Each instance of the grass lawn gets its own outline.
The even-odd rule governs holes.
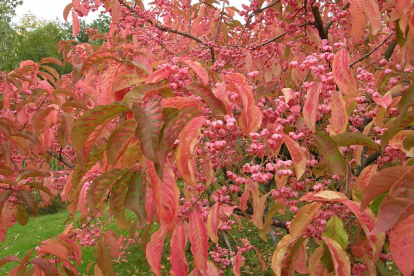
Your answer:
[[[25,227],[17,224],[12,228],[8,228],[7,237],[4,243],[0,243],[0,259],[8,255],[15,255],[20,258],[28,251],[39,245],[41,241],[52,237],[61,233],[65,226],[63,223],[66,219],[68,214],[66,210],[63,210],[58,213],[38,216],[34,221],[33,217]],[[246,259],[245,263],[241,270],[243,275],[273,275],[270,265],[271,263],[271,257],[275,248],[270,237],[268,237],[268,242],[262,241],[259,237],[256,228],[242,218],[242,224],[243,228],[239,231],[237,223],[233,226],[234,228],[228,236],[234,251],[237,252],[237,246],[242,246],[240,238],[248,238],[252,245],[256,246],[260,252],[268,266],[267,270],[263,274],[260,264],[259,258],[254,250],[242,254]],[[149,267],[145,259],[145,256],[139,245],[135,245],[130,248],[130,254],[126,256],[128,262],[123,263],[114,260],[113,269],[118,275],[151,275]],[[89,264],[94,261],[94,248],[82,248],[83,257],[81,263],[78,268],[79,275],[87,275],[86,271]],[[399,275],[394,265],[387,262],[387,265],[383,267],[378,267],[382,275]],[[120,230],[113,221],[111,221],[103,228],[106,230],[111,229],[122,235],[128,236],[127,231]],[[18,263],[9,263],[0,268],[0,275],[5,275]],[[167,247],[167,252],[161,263],[165,265],[164,272],[170,270],[170,265],[167,259],[169,255],[169,248]],[[187,258],[190,264],[192,257],[188,243],[187,248]],[[224,271],[224,275],[228,276],[233,275],[231,268],[228,268]],[[311,242],[307,244],[311,252],[317,245]],[[222,247],[226,248],[222,237],[219,242]],[[292,216],[288,213],[282,219],[288,219]],[[127,213],[127,218],[133,218],[132,213]],[[89,275],[93,274],[93,265],[89,273]],[[168,245],[168,238],[165,238],[165,245]],[[209,245],[215,247],[214,243]],[[151,229],[152,233],[156,229]],[[194,268],[190,266],[190,271]]]
[[[4,243],[0,243],[0,259],[9,255],[15,255],[21,259],[26,252],[36,247],[44,240],[60,234],[65,228],[64,222],[68,215],[67,210],[63,210],[55,214],[40,215],[35,220],[31,217],[27,225],[23,226],[16,223],[14,227],[8,229],[6,239]],[[255,228],[242,219],[243,229],[238,231],[237,223],[234,225],[233,236],[228,235],[234,251],[236,251],[236,245],[241,246],[240,238],[248,238],[254,246],[258,248],[267,264],[271,263],[271,256],[274,250],[273,243],[269,237],[268,243],[263,242],[259,237]],[[150,275],[149,268],[144,255],[139,245],[133,245],[127,258],[128,262],[122,263],[115,261],[113,270],[120,275]],[[241,271],[246,275],[262,275],[259,259],[254,250],[242,254],[246,259],[245,265]],[[94,261],[94,248],[82,248],[83,257],[82,262],[77,269],[80,275],[88,275],[86,272],[88,264]],[[112,220],[103,228],[113,230],[122,235],[127,235],[127,231],[120,230]],[[12,263],[7,264],[0,268],[0,275],[6,275],[17,263]],[[166,265],[165,269],[168,271],[170,269],[168,260],[169,252],[166,253],[162,263]],[[192,256],[188,246],[188,252],[187,257],[190,264]],[[232,275],[231,269],[226,269],[224,275]],[[266,271],[265,275],[272,275],[270,268]],[[220,242],[221,246],[225,248],[224,242],[221,238]],[[127,217],[132,218],[133,214],[129,213]],[[89,273],[93,275],[93,266]],[[165,243],[169,243],[167,237]]]

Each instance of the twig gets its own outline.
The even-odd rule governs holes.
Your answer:
[[[213,43],[215,43],[218,36],[219,31],[221,24],[221,23],[223,16],[225,5],[225,0],[223,0],[222,5],[222,9],[221,11],[219,20],[215,35],[213,41]]]
[[[54,152],[49,149],[46,152],[57,160],[65,165],[71,169],[74,169],[75,167],[76,166],[72,164],[66,160],[62,157],[58,155],[58,154]]]
[[[224,239],[226,245],[229,251],[230,255],[231,266],[232,264],[233,266],[233,251],[227,236],[225,232],[221,230],[220,231],[220,232]]]
[[[333,23],[332,19],[330,19],[327,23],[324,29],[324,33],[327,34],[328,34],[328,32]],[[341,8],[342,11],[346,9],[350,6],[350,2],[349,2]]]
[[[283,33],[275,37],[260,44],[253,48],[253,50],[257,49],[258,48],[266,45],[275,41],[280,38],[284,37],[286,34],[286,32]],[[297,27],[305,27],[303,26],[311,25],[311,23],[309,22],[302,24]]]
[[[392,37],[394,33],[393,32],[388,36],[379,44],[369,52],[363,56],[361,57],[357,60],[351,63],[350,66],[351,67],[357,63],[367,58],[373,53],[379,49],[387,40]]]
[[[282,0],[278,0],[274,2],[263,8],[260,8],[255,11],[249,15],[246,21],[246,23],[235,46],[238,46],[242,38],[244,33],[250,22],[250,21],[255,15],[260,13],[267,9],[272,7],[279,3]]]

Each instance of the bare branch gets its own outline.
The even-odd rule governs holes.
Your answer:
[[[54,152],[48,149],[46,152],[57,160],[65,165],[71,169],[74,169],[75,167],[76,166],[72,164],[66,160],[61,156]]]
[[[326,25],[324,30],[325,34],[328,34],[328,32],[333,23],[333,21],[331,20],[329,20]],[[349,2],[341,8],[341,10],[345,10],[346,9],[350,6],[350,2]]]
[[[221,24],[221,23],[223,16],[225,5],[225,0],[223,0],[222,5],[222,9],[221,11],[219,20],[215,35],[213,41],[213,43],[215,43],[218,36],[219,31]]]
[[[315,22],[315,26],[317,29],[319,33],[320,38],[323,39],[327,39],[328,37],[327,32],[325,32],[324,24],[322,18],[320,14],[319,7],[313,6],[312,7],[312,12],[314,16]]]
[[[267,9],[272,7],[279,3],[282,0],[278,0],[274,2],[263,8],[260,8],[255,11],[251,14],[249,16],[246,21],[246,23],[235,46],[238,46],[242,38],[245,31],[249,24],[251,19],[256,15],[262,12]]]
[[[393,31],[389,36],[388,36],[379,44],[369,52],[368,53],[357,60],[351,63],[350,66],[351,68],[354,65],[367,58],[373,53],[379,49],[390,37],[394,35]]]

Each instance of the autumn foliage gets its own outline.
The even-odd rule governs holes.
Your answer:
[[[129,239],[141,245],[151,270],[156,275],[221,275],[225,270],[241,276],[247,250],[256,252],[263,270],[279,275],[377,275],[377,264],[391,258],[404,276],[414,273],[414,84],[414,0],[352,0],[335,2],[306,0],[254,0],[239,11],[227,1],[156,1],[145,7],[141,0],[73,0],[63,12],[65,18],[72,17],[74,38],[79,33],[79,18],[99,9],[111,15],[112,21],[109,33],[94,35],[91,39],[103,39],[102,47],[70,40],[58,42],[63,62],[55,58],[45,58],[39,63],[24,61],[12,72],[0,72],[0,240],[4,241],[8,228],[17,223],[24,225],[35,218],[40,204],[45,205],[58,195],[66,202],[69,215],[66,228],[60,235],[44,241],[22,258],[8,256],[0,260],[0,266],[11,261],[17,264],[8,275],[77,275],[83,247],[94,247],[96,260],[90,267],[93,275],[113,275],[113,267]],[[258,235],[267,243],[267,236],[282,234],[270,261],[266,262],[258,248],[250,244],[248,238],[228,243],[228,237],[239,230],[245,221],[253,228],[252,235]],[[123,237],[96,224],[107,213],[120,229],[128,229],[130,237]],[[68,63],[74,65],[72,74],[60,76],[52,66],[61,66]],[[281,221],[279,215],[293,213],[292,221]],[[224,257],[217,252],[221,247],[233,253]],[[126,209],[135,212],[133,220],[126,218]],[[37,202],[32,192],[40,193],[44,201]]]

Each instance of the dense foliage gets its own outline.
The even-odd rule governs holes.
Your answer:
[[[139,0],[73,0],[65,9],[63,16],[72,18],[73,36],[77,37],[80,30],[79,18],[102,7],[111,17],[109,32],[91,34],[91,41],[103,39],[102,45],[70,40],[57,43],[64,62],[52,57],[38,61],[22,61],[19,67],[9,72],[1,72],[0,153],[0,240],[4,240],[8,228],[17,223],[25,225],[31,215],[35,218],[39,206],[32,192],[41,193],[44,205],[59,194],[68,205],[67,227],[59,236],[43,241],[21,259],[11,256],[3,258],[0,263],[17,262],[10,275],[33,273],[37,275],[77,275],[76,266],[82,261],[82,247],[94,247],[96,260],[90,267],[95,275],[112,275],[114,261],[120,260],[131,244],[140,244],[150,267],[142,267],[141,273],[184,275],[220,275],[227,271],[240,276],[247,251],[257,251],[263,271],[270,269],[277,275],[377,275],[377,264],[391,258],[404,276],[412,275],[414,268],[414,197],[413,184],[414,110],[413,62],[414,50],[414,1],[355,0],[332,2],[322,1],[254,0],[239,11],[225,1],[155,1],[148,8]],[[251,232],[268,242],[267,235],[282,235],[268,264],[257,249],[246,239],[228,241],[245,218],[255,230]],[[101,218],[108,213],[121,229],[128,229],[129,236],[123,237],[104,227]],[[60,75],[50,64],[62,66],[73,64],[72,74]],[[285,213],[294,213],[293,221],[284,221],[277,217]],[[134,220],[127,219],[126,210],[136,213]]]

